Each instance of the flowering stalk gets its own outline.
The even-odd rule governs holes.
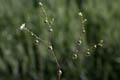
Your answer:
[[[39,4],[45,17],[45,19],[44,24],[45,22],[48,26],[50,32],[53,32],[53,29],[51,25],[53,23],[48,20],[48,16],[46,11],[42,3],[40,1]],[[54,19],[53,18],[53,20],[54,20]]]
[[[42,3],[40,1],[39,4],[45,17],[45,19],[44,23],[48,25],[49,31],[50,33],[53,32],[52,24],[53,24],[54,19],[51,20],[53,21],[50,21],[48,20],[48,16],[46,11]],[[54,50],[52,46],[52,44],[49,40],[48,48],[51,52],[55,60],[56,64],[58,68],[58,80],[60,80],[62,72],[61,69],[60,64],[59,64],[55,54]],[[50,37],[49,36],[49,38],[50,38]]]
[[[84,24],[87,20],[88,19],[84,19],[82,12],[79,12],[78,14],[81,18],[82,29],[82,33],[80,33],[80,37],[78,41],[77,42],[75,50],[73,54],[72,59],[77,59],[80,47],[83,41],[82,38],[83,35],[86,31],[84,25]],[[90,48],[87,49],[86,54],[88,57],[90,55],[90,51],[93,49],[95,49],[99,46],[102,47],[103,45],[103,40],[99,40],[101,41],[97,44],[96,44]]]
[[[77,59],[77,58],[79,51],[81,45],[83,41],[82,38],[83,35],[86,31],[84,26],[84,22],[88,21],[86,20],[88,19],[84,19],[82,12],[79,12],[78,15],[79,15],[81,19],[82,29],[82,34],[80,31],[80,37],[77,42],[75,50],[73,54],[72,59]]]

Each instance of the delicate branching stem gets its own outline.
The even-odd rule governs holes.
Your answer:
[[[44,43],[48,48],[48,50],[50,50],[52,54],[58,69],[57,76],[58,74],[58,80],[62,79],[61,78],[62,72],[61,67],[58,61],[56,56],[51,42],[50,43],[51,34],[50,34],[49,35],[49,39],[50,40],[46,41],[42,39],[34,33],[27,28],[26,29],[25,24],[22,24],[20,27],[20,29],[25,31],[29,33],[29,34],[35,38],[35,43],[38,44],[39,42],[40,41]],[[82,43],[83,41],[83,36],[86,32],[86,30],[84,24],[87,20],[88,19],[84,19],[83,15],[81,12],[77,14],[81,17],[81,21],[82,31],[80,33],[80,37],[77,42],[75,50],[73,54],[73,58],[72,56],[73,59],[77,59],[78,54]],[[52,25],[54,20],[53,18],[50,22],[48,19],[48,16],[46,11],[42,3],[40,1],[39,4],[44,15],[45,19],[45,21],[44,21],[47,25],[49,29],[49,31],[50,33],[53,32],[53,30]],[[102,47],[103,45],[103,40],[102,40],[97,44],[96,44],[90,48],[88,48],[86,54],[87,52],[87,56],[91,55],[90,54],[90,49],[91,51],[94,47],[95,50],[98,46]]]
[[[79,51],[81,45],[83,41],[82,38],[83,35],[86,31],[84,25],[84,21],[85,23],[82,12],[79,12],[78,15],[80,16],[81,20],[82,31],[80,33],[80,37],[78,41],[77,42],[75,50],[73,54],[73,58],[72,56],[73,59],[77,59],[77,58]]]
[[[58,68],[59,70],[60,68],[60,66],[56,57],[55,53],[51,44],[50,42],[48,48],[50,50],[53,55],[54,58],[57,66]]]
[[[60,80],[62,72],[61,69],[60,64],[59,64],[54,51],[52,46],[50,42],[48,48],[50,50],[53,56],[55,61],[58,68],[58,80]]]
[[[77,44],[75,50],[73,54],[73,57],[71,58],[76,59],[77,58],[81,44],[83,40],[82,39],[83,34],[87,31],[86,30],[84,24],[87,20],[88,19],[84,19],[82,12],[79,12],[78,15],[80,16],[81,20],[82,29],[82,33],[79,34],[81,34],[80,37],[80,38],[77,42]],[[97,44],[96,44],[90,48],[87,49],[86,54],[88,57],[90,55],[90,51],[93,49],[95,49],[99,46],[102,47],[103,45],[103,40],[102,40]]]
[[[32,36],[36,38],[35,43],[39,43],[39,41],[43,42],[46,46],[47,44],[49,51],[50,49],[52,53],[58,68],[60,69],[60,66],[56,57],[55,53],[51,44],[52,43],[49,43],[39,37],[34,33],[27,28],[26,29],[25,24],[21,24],[23,25],[19,28],[22,30],[23,30],[27,32]]]
[[[49,32],[53,32],[52,24],[53,24],[54,19],[51,20],[53,21],[49,21],[48,18],[48,16],[46,11],[42,3],[40,1],[39,4],[45,17],[45,21],[44,22],[48,25],[49,31]],[[56,64],[58,68],[58,80],[60,80],[62,72],[61,69],[60,64],[59,64],[56,56],[53,48],[51,42],[48,44],[48,49],[50,50],[55,60]],[[49,34],[49,38],[51,38],[51,34]]]
[[[90,55],[90,51],[93,49],[96,49],[98,47],[103,47],[103,40],[99,40],[101,41],[99,43],[92,46],[91,48],[87,49],[86,55],[89,56]]]
[[[48,16],[46,11],[42,3],[40,1],[39,4],[45,17],[45,21],[44,21],[48,26],[50,32],[54,31],[53,30],[51,25],[51,21],[48,20]],[[41,4],[42,4],[42,5],[41,6]]]

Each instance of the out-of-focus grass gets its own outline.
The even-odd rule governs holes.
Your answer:
[[[120,2],[119,0],[83,0],[82,3],[77,3],[76,4],[77,0],[42,0],[43,3],[50,19],[55,18],[55,23],[53,26],[55,33],[52,38],[52,42],[58,59],[63,68],[62,80],[111,80],[109,79],[115,80],[119,80],[120,68],[119,59],[120,45],[119,41],[120,37],[119,38],[120,31],[119,33],[120,27],[120,10],[119,6]],[[42,38],[46,40],[48,39],[48,33],[46,25],[44,23],[44,17],[38,5],[38,0],[0,0],[0,79],[3,80],[20,80],[39,80],[37,79],[46,80],[56,80],[57,78],[56,70],[57,70],[54,60],[50,53],[48,52],[46,47],[41,43],[37,46],[34,45],[34,39],[29,36],[26,32],[20,32],[19,27],[22,23],[26,23],[26,27],[33,31],[35,33]],[[84,46],[81,51],[77,60],[72,61],[71,57],[72,55],[72,51],[75,46],[75,42],[79,37],[79,33],[81,29],[80,19],[77,14],[81,10],[85,16],[88,20],[86,24],[87,30],[87,34],[85,35]],[[91,56],[87,58],[85,57],[83,52],[83,48],[91,45],[98,42],[101,38],[105,41],[104,48],[96,49],[98,50],[93,51]],[[81,7],[79,10],[79,6]]]

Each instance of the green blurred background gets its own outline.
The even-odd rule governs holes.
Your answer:
[[[57,58],[59,62],[62,67],[63,74],[61,80],[119,80],[120,74],[120,41],[119,43],[120,37],[120,0],[41,0],[43,3],[46,10],[48,14],[50,20],[55,17],[55,21],[53,25],[54,33],[51,39]],[[48,29],[46,24],[44,24],[44,16],[38,4],[39,0],[0,0],[0,80],[57,80],[57,68],[52,55],[42,43],[36,46],[34,43],[35,39],[31,37],[28,33],[20,31],[19,28],[21,24],[26,23],[26,27],[35,33],[43,39],[48,40]],[[84,43],[80,49],[80,53],[79,54],[78,59],[74,60],[71,59],[75,45],[76,41],[79,37],[81,29],[80,17],[78,17],[78,11],[82,11],[87,21],[85,25],[87,32],[84,36]],[[96,43],[103,39],[104,41],[104,48],[97,48],[96,50],[92,50],[91,56],[86,57],[84,52],[85,48],[90,46]]]

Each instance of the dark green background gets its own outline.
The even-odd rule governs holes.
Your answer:
[[[49,21],[50,20],[55,17],[55,21],[53,25],[54,33],[51,40],[58,60],[62,67],[63,74],[61,80],[119,80],[120,74],[120,17],[120,0],[41,0],[43,3],[49,17]],[[44,24],[44,16],[42,13],[41,9],[38,4],[39,0],[0,0],[0,80],[57,80],[57,68],[53,57],[50,52],[48,52],[47,48],[44,44],[40,43],[37,47],[34,43],[34,39],[28,33],[20,31],[19,27],[21,24],[26,23],[26,27],[35,33],[43,39],[48,40],[48,28],[46,24]],[[72,61],[72,56],[76,41],[79,37],[81,29],[80,17],[78,17],[78,11],[82,11],[85,18],[87,18],[85,25],[87,32],[84,36],[84,43],[81,47],[78,59]],[[97,48],[96,50],[92,50],[91,54],[88,58],[84,53],[85,49],[98,42],[102,39],[104,40],[104,48]]]

